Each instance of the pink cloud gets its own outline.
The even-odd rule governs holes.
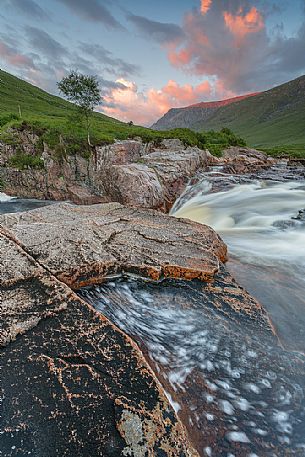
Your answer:
[[[208,14],[207,13],[209,10],[212,4],[212,0],[201,0],[201,11],[202,15]]]
[[[179,85],[175,80],[170,80],[163,88],[159,90],[152,88],[145,92],[140,92],[135,83],[124,80],[117,80],[126,88],[114,88],[104,99],[105,105],[100,108],[107,114],[127,122],[131,120],[135,123],[142,125],[150,125],[159,118],[172,107],[181,107],[196,103],[212,97],[213,89],[209,81],[204,81],[196,86],[188,85]]]
[[[226,26],[231,32],[238,40],[242,40],[245,36],[251,33],[257,33],[265,28],[264,20],[261,14],[256,7],[253,7],[245,14],[243,8],[240,8],[237,14],[235,15],[225,10],[223,14]]]
[[[182,26],[183,35],[179,42],[171,43],[166,48],[169,62],[175,67],[189,74],[196,75],[203,79],[210,78],[215,88],[215,97],[220,99],[223,93],[229,96],[262,90],[262,74],[259,70],[261,65],[265,66],[270,48],[270,38],[267,33],[262,12],[255,7],[249,6],[248,0],[222,1],[201,2],[200,15],[198,10],[194,10],[185,14]],[[241,9],[240,4],[245,4]],[[253,75],[259,73],[257,77]]]
[[[15,67],[21,67],[34,68],[35,66],[32,60],[28,57],[24,55],[18,53],[17,51],[10,47],[5,44],[4,42],[0,41],[0,55],[6,62]]]

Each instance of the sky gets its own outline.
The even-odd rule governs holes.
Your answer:
[[[96,75],[100,83],[102,99],[98,110],[124,121],[149,126],[172,107],[180,107],[204,101],[219,100],[243,94],[265,90],[305,74],[305,0],[86,0],[0,0],[0,68],[13,74],[51,93],[58,94],[57,82],[73,70],[86,74]]]

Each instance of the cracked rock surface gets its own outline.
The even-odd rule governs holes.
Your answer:
[[[0,221],[16,238],[25,248],[27,252],[59,279],[75,289],[84,286],[100,282],[107,275],[126,271],[150,277],[155,280],[165,277],[210,280],[218,270],[220,262],[226,260],[227,250],[226,246],[217,234],[209,227],[186,220],[178,220],[151,210],[135,210],[115,203],[81,207],[63,203],[24,213],[1,216]]]
[[[136,344],[105,317],[97,312],[71,290],[99,283],[108,275],[124,272],[135,273],[156,280],[163,278],[199,279],[211,300],[210,304],[225,313],[238,312],[242,317],[253,321],[253,325],[273,331],[268,316],[259,304],[234,282],[223,266],[227,253],[226,245],[211,228],[186,220],[179,220],[152,210],[139,210],[113,203],[83,207],[66,204],[57,204],[24,213],[7,214],[0,217],[0,343],[2,347],[0,354],[0,456],[21,456],[32,455],[36,457],[71,456],[96,456],[175,457],[197,456],[186,436],[185,431],[172,408],[164,392]]]
[[[0,455],[5,457],[30,455],[38,457],[73,456],[109,456],[132,455],[137,457],[152,456],[197,456],[189,445],[183,429],[156,379],[146,363],[138,347],[123,333],[108,320],[75,295],[73,291],[42,267],[14,241],[12,236],[2,231],[0,238],[0,312],[0,394],[1,398],[0,421]]]

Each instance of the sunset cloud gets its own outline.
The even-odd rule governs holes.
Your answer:
[[[207,14],[207,13],[209,10],[212,4],[212,0],[201,0],[201,12],[203,15]]]
[[[274,29],[269,35],[263,16],[270,14],[270,5],[264,9],[260,10],[249,0],[222,0],[217,2],[200,2],[201,14],[194,10],[185,14],[182,28],[185,37],[178,42],[172,43],[166,47],[169,62],[178,69],[188,74],[196,75],[203,79],[209,77],[215,80],[215,88],[225,87],[227,93],[239,94],[267,89],[272,84],[280,83],[294,76],[297,69],[304,69],[304,64],[299,57],[305,48],[304,36],[305,32],[305,24],[301,27],[297,35],[293,38],[288,38],[279,30]],[[290,52],[285,51],[289,48]]]
[[[244,12],[244,9],[241,7],[236,15],[233,14],[228,11],[224,11],[223,15],[224,17],[225,24],[232,34],[236,36],[240,40],[244,38],[247,34],[252,33],[257,33],[261,31],[265,27],[264,20],[261,13],[257,9],[256,7],[252,7],[248,12]]]
[[[101,108],[106,114],[127,122],[131,120],[136,124],[150,125],[172,107],[181,107],[196,103],[212,97],[213,89],[209,81],[205,81],[195,86],[187,84],[181,86],[175,80],[170,80],[163,88],[159,90],[152,88],[145,92],[139,91],[135,83],[122,79],[115,81],[121,85],[121,87],[116,88],[109,92],[104,98],[104,102]]]

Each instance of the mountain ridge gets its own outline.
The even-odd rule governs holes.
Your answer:
[[[214,105],[217,102],[205,102],[182,108],[174,108],[170,110],[151,127],[157,130],[170,129],[178,127],[182,128],[186,127],[196,131],[213,130],[218,130],[225,127],[229,128],[237,134],[242,136],[253,146],[268,147],[287,144],[305,144],[305,75],[271,89],[256,94],[243,96],[231,103],[225,103],[221,106]]]

